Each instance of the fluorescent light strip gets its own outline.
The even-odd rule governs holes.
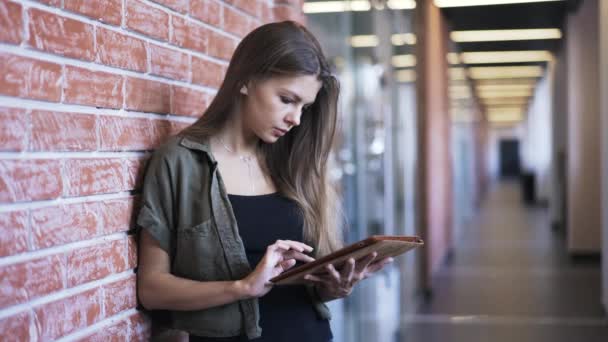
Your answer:
[[[485,107],[500,106],[510,106],[519,105],[523,106],[527,105],[528,101],[528,98],[487,98],[485,99],[481,99],[482,103]]]
[[[519,29],[497,30],[481,30],[459,31],[452,31],[450,34],[451,39],[455,42],[472,42],[495,41],[535,40],[554,39],[561,39],[562,35],[561,30],[557,28],[542,28],[540,29]]]
[[[448,73],[449,71],[449,77],[451,81],[467,80],[466,79],[466,72],[464,68],[460,67],[450,67]]]
[[[415,0],[388,0],[387,4],[390,9],[395,10],[412,9],[416,8],[416,4]]]
[[[376,47],[379,43],[377,35],[357,35],[349,37],[351,46],[356,47]],[[416,36],[411,33],[404,33],[402,34],[393,34],[391,37],[391,43],[396,46],[409,45],[416,45]]]
[[[416,79],[416,72],[412,70],[400,70],[396,72],[396,78],[398,82],[408,83],[410,82],[414,82]]]
[[[460,55],[458,53],[450,52],[452,53],[448,53],[446,57],[449,64],[456,65],[460,64],[461,63],[460,59]]]
[[[475,82],[477,86],[497,86],[501,85],[514,86],[514,85],[529,86],[533,87],[537,83],[535,79],[523,78],[518,79],[499,79],[491,80],[493,79],[485,80],[479,80]]]
[[[372,8],[370,2],[366,0],[353,0],[351,1],[329,1],[307,2],[303,3],[303,12],[307,14],[328,13],[335,13],[353,11],[368,11]],[[407,9],[412,9],[416,7],[416,4],[414,0],[389,0],[387,4],[389,8],[394,10]]]
[[[374,47],[378,45],[379,44],[378,39],[376,35],[358,35],[356,36],[351,36],[350,39],[350,45],[355,48],[360,47]]]
[[[391,40],[392,44],[396,46],[409,45],[415,45],[416,43],[416,38],[415,34],[411,33],[404,33],[400,34],[394,34],[391,36]]]
[[[534,85],[531,84],[527,85],[522,85],[513,84],[509,85],[480,85],[476,86],[476,90],[479,92],[498,91],[530,91],[534,89]]]
[[[479,91],[477,92],[479,97],[482,98],[488,98],[511,97],[531,97],[532,95],[532,90],[521,90],[517,91]]]
[[[518,66],[514,67],[473,67],[469,69],[469,75],[474,79],[492,79],[515,78],[532,78],[541,77],[543,74],[543,68],[538,66]]]
[[[416,64],[416,58],[413,54],[410,54],[406,55],[396,55],[392,57],[392,61],[393,67],[398,68],[414,67]]]
[[[529,51],[499,51],[477,52],[469,52],[461,53],[461,58],[464,64],[480,64],[503,63],[534,62],[544,62],[553,60],[553,56],[549,51],[543,50],[531,50]]]
[[[509,4],[526,3],[545,2],[558,1],[564,1],[562,0],[434,0],[435,5],[440,8],[451,7],[465,7],[474,6],[497,5]]]

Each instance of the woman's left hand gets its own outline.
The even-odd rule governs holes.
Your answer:
[[[379,271],[386,265],[393,261],[393,258],[385,258],[379,261],[375,261],[377,254],[375,252],[362,259],[357,264],[353,258],[348,259],[340,272],[331,264],[326,265],[327,274],[319,275],[310,274],[305,276],[304,279],[315,284],[322,299],[333,299],[342,298],[350,295],[354,286],[360,281],[369,277],[374,273]]]

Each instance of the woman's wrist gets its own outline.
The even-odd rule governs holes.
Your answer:
[[[255,297],[252,293],[252,289],[251,288],[245,279],[234,281],[233,281],[230,288],[231,288],[232,292],[236,298],[238,300],[249,299]]]

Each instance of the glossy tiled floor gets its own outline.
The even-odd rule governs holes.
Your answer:
[[[513,182],[496,185],[490,192],[474,224],[461,233],[451,260],[435,275],[433,297],[419,309],[417,314],[406,316],[402,325],[400,341],[442,342],[479,341],[557,341],[608,342],[608,323],[600,302],[600,261],[573,261],[565,252],[564,239],[561,234],[550,231],[546,208],[527,208],[522,205],[518,184]]]

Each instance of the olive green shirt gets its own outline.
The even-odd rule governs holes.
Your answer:
[[[150,233],[170,256],[172,275],[200,281],[226,281],[243,279],[252,271],[248,262],[235,217],[215,160],[207,142],[188,137],[173,137],[155,151],[149,161],[144,180],[141,208],[136,223]],[[172,327],[200,336],[213,337],[224,337],[246,335],[251,339],[261,336],[259,321],[258,300],[254,298],[196,311],[171,311]],[[330,313],[327,307],[315,294],[312,287],[308,287],[319,318],[330,319]]]

